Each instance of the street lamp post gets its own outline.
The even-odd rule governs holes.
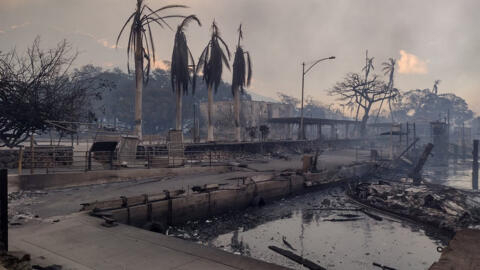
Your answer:
[[[322,61],[327,60],[332,60],[336,58],[335,56],[330,56],[332,57],[323,58],[316,61],[312,64],[305,71],[305,62],[302,63],[302,86],[301,105],[301,117],[299,133],[299,139],[303,140],[305,139],[304,124],[304,78],[307,73],[317,64]]]

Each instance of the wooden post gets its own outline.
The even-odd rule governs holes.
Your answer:
[[[409,124],[407,121],[406,126],[406,145],[408,148],[409,142]]]
[[[399,138],[399,145],[401,145],[402,141],[402,136],[403,126],[400,122],[400,128],[399,133],[400,131]]]
[[[421,177],[420,173],[430,154],[434,146],[432,143],[428,143],[424,151],[420,157],[416,165],[412,171],[409,175],[413,180],[413,183],[416,185],[420,184]]]
[[[90,171],[91,171],[91,164],[92,166],[91,160],[92,156],[91,158],[91,151],[88,151],[87,162],[87,170]]]
[[[479,171],[478,156],[478,152],[479,140],[474,140],[473,143],[473,149],[472,153],[473,157],[472,172],[472,187],[474,190],[478,190],[478,179]]]
[[[0,169],[0,251],[8,251],[8,169]]]
[[[34,158],[34,142],[33,131],[30,137],[30,168],[30,174],[33,174],[34,172],[34,165],[35,167]]]
[[[413,138],[415,142],[416,139],[416,124],[414,121],[413,126]],[[416,150],[416,142],[413,147],[414,151]]]
[[[23,162],[23,156],[24,150],[22,146],[21,145],[19,149],[18,166],[18,174],[20,175],[22,174]]]
[[[151,167],[151,163],[150,152],[151,151],[147,150],[147,168],[150,169]]]
[[[55,173],[56,165],[56,149],[57,148],[53,147],[53,170]],[[73,154],[74,156],[73,148],[72,151],[72,156]],[[72,157],[72,165],[73,163],[73,156]]]
[[[210,149],[209,151],[209,165],[211,168],[212,164],[212,154]]]

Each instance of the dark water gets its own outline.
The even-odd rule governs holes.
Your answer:
[[[248,256],[296,269],[304,269],[303,267],[270,250],[268,246],[272,245],[289,250],[288,243],[295,249],[291,251],[319,264],[328,269],[376,269],[371,265],[374,262],[398,269],[428,269],[431,264],[438,259],[440,254],[436,250],[437,246],[444,246],[446,238],[430,233],[417,225],[407,223],[384,216],[382,221],[377,221],[357,211],[317,210],[322,207],[337,208],[353,208],[357,206],[347,201],[342,189],[336,188],[278,201],[260,208],[251,208],[241,213],[235,213],[218,217],[214,219],[192,222],[181,228],[176,228],[170,231],[171,234],[225,250],[234,253]],[[358,215],[358,220],[339,222],[327,221],[327,219],[346,219],[345,215]]]

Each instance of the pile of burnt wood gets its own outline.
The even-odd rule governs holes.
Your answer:
[[[480,194],[439,185],[429,184],[413,185],[410,179],[403,179],[403,181],[383,181],[362,183],[358,183],[350,187],[349,194],[356,201],[371,207],[422,223],[434,226],[447,231],[454,232],[462,228],[469,228],[480,227]]]

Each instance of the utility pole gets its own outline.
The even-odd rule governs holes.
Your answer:
[[[478,190],[478,179],[479,171],[478,156],[478,152],[479,140],[474,140],[473,143],[473,149],[472,154],[473,158],[472,171],[472,189],[474,190]]]
[[[335,56],[331,56],[331,57],[324,58],[317,60],[312,64],[305,70],[305,62],[302,63],[302,86],[301,105],[301,115],[298,139],[303,140],[305,139],[304,124],[304,79],[306,74],[317,64],[322,61],[327,60],[332,60],[336,58]]]
[[[301,115],[300,124],[299,135],[300,133],[299,139],[301,140],[305,139],[304,128],[304,86],[305,68],[305,62],[303,62],[302,65],[302,86],[301,105]]]

